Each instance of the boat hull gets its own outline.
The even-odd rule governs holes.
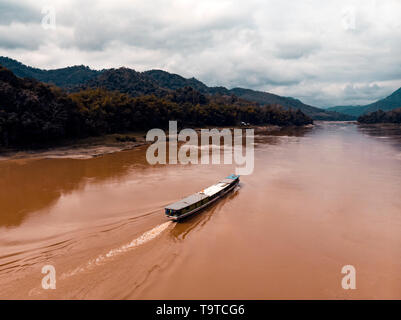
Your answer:
[[[237,185],[238,187],[239,182],[238,178],[233,184],[228,187],[219,195],[211,199],[211,200],[204,204],[196,208],[191,211],[185,213],[178,216],[174,216],[168,215],[166,213],[166,217],[173,221],[179,221],[200,211],[204,209],[212,204],[222,198],[230,192],[234,190]]]

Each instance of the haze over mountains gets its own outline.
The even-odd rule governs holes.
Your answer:
[[[373,103],[367,105],[351,106],[339,106],[328,108],[325,110],[338,112],[347,114],[353,116],[357,117],[361,115],[366,114],[380,110],[387,111],[393,110],[401,107],[401,88],[400,88],[394,92],[389,96],[383,99],[377,101]]]
[[[341,114],[335,110],[326,110],[314,107],[303,103],[297,99],[289,97],[284,97],[270,93],[241,88],[228,89],[224,87],[210,87],[195,78],[185,78],[179,75],[160,70],[153,70],[142,72],[138,72],[132,69],[126,68],[97,70],[93,70],[85,66],[75,66],[51,70],[45,70],[27,66],[15,60],[5,57],[0,57],[0,64],[14,72],[18,76],[24,78],[33,78],[46,83],[50,83],[72,92],[82,89],[89,88],[97,88],[101,87],[110,90],[117,90],[123,93],[127,93],[134,97],[153,94],[160,97],[170,93],[171,91],[187,87],[191,87],[196,90],[205,95],[224,96],[234,96],[235,99],[241,99],[262,105],[280,105],[286,109],[299,109],[307,115],[316,120],[351,120],[356,118],[352,115]]]

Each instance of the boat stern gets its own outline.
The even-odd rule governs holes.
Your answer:
[[[165,209],[165,214],[167,218],[173,221],[178,221],[179,219],[179,217],[176,210],[171,209],[167,207]]]

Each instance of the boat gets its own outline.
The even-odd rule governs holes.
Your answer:
[[[235,188],[239,183],[239,175],[232,174],[215,184],[201,191],[187,197],[177,202],[171,204],[165,207],[165,214],[170,220],[177,221],[188,216],[200,211],[201,210],[224,196]]]

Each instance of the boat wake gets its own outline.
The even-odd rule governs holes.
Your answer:
[[[6,252],[1,252],[0,257],[0,277],[5,274],[15,273],[28,270],[36,265],[46,263],[68,251],[88,239],[101,234],[116,232],[120,229],[128,226],[138,220],[154,215],[159,214],[163,205],[156,209],[132,216],[124,217],[127,214],[134,214],[135,212],[131,210],[116,212],[114,214],[118,219],[104,220],[90,227],[86,227],[84,233],[82,233],[83,229],[74,229],[61,234],[56,234],[45,239],[34,239],[30,240],[29,248],[22,250],[17,247]]]
[[[100,255],[93,259],[89,260],[86,264],[75,269],[69,272],[63,273],[60,277],[61,280],[68,278],[82,272],[90,270],[99,265],[103,264],[108,260],[116,256],[124,253],[135,248],[144,244],[154,239],[160,235],[164,231],[174,222],[169,221],[155,227],[148,231],[142,234],[142,235],[128,243],[123,245],[120,247],[112,249],[105,254]]]

